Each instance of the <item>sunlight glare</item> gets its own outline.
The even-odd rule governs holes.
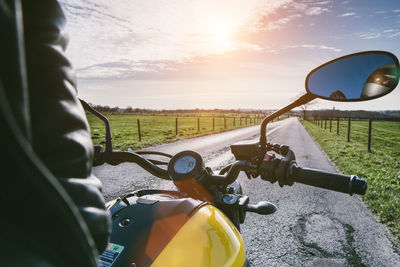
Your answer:
[[[210,41],[213,46],[213,52],[218,54],[226,52],[233,49],[233,42],[230,38],[231,36],[230,29],[224,25],[218,25],[218,26],[211,30],[210,33]]]

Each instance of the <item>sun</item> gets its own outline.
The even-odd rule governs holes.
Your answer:
[[[223,42],[227,41],[229,38],[229,30],[227,27],[221,26],[219,26],[211,30],[210,35],[211,33],[211,37],[216,43]]]
[[[219,54],[232,50],[234,43],[231,38],[232,38],[232,33],[230,28],[226,25],[214,25],[216,26],[209,30],[209,39],[211,46],[211,50],[215,53]]]

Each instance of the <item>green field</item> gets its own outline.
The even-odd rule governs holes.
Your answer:
[[[151,115],[117,114],[119,115],[106,115],[110,121],[114,148],[125,150],[129,148],[134,150],[154,145],[171,142],[182,139],[206,135],[248,126],[257,124],[261,121],[252,116],[247,118],[247,124],[245,117],[219,117],[214,117],[214,131],[213,128],[213,117],[173,116]],[[100,144],[104,139],[104,123],[93,115],[89,114],[87,115],[90,126],[94,144]],[[139,141],[138,128],[137,120],[140,119],[141,137],[141,141]],[[176,118],[178,118],[178,134],[176,134]],[[198,128],[198,117],[200,121],[200,128]],[[225,119],[226,121],[226,129],[225,126]]]
[[[372,138],[371,153],[367,152],[368,132],[368,121],[351,121],[350,142],[347,142],[347,121],[341,120],[339,128],[339,137],[336,132],[337,128],[336,120],[332,122],[332,132],[330,132],[329,121],[327,123],[327,128],[325,131],[325,122],[322,128],[309,121],[302,121],[306,128],[340,170],[347,174],[355,174],[368,181],[368,189],[366,195],[362,197],[364,201],[371,210],[379,216],[381,222],[386,223],[394,235],[400,238],[400,122],[388,122],[372,121]]]

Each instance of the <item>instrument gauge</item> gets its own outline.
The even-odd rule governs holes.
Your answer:
[[[189,173],[195,168],[196,164],[196,160],[193,156],[189,155],[178,158],[174,163],[174,165],[173,167],[175,172],[181,174],[187,174]]]
[[[189,178],[192,178],[198,180],[204,175],[205,169],[202,158],[197,152],[191,151],[184,151],[179,153],[172,157],[168,165],[168,172],[173,181],[177,181]]]

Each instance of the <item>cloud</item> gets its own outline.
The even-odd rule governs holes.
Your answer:
[[[354,16],[357,14],[354,12],[347,12],[349,13],[344,13],[340,15],[337,16],[339,17],[347,17]]]
[[[306,16],[307,15],[319,15],[323,13],[324,12],[328,12],[329,10],[328,8],[316,7],[311,7],[309,8],[305,11]]]
[[[388,38],[393,38],[399,36],[400,36],[400,30],[399,32],[392,34],[389,35]]]
[[[358,36],[362,39],[367,39],[365,40],[372,39],[376,39],[382,36],[382,34],[378,32],[379,33],[373,32],[367,32],[365,33],[360,33]]]
[[[395,13],[399,13],[400,11],[400,9],[397,9],[392,11]]]
[[[288,24],[295,19],[300,18],[304,16],[316,16],[326,12],[331,12],[330,8],[326,7],[327,4],[331,3],[331,1],[311,1],[307,0],[299,1],[287,0],[285,1],[269,1],[267,5],[263,8],[251,23],[251,32],[263,31],[267,30],[268,31],[279,29]]]
[[[386,29],[388,30],[384,30],[383,33],[387,33],[395,31],[394,29]]]
[[[286,24],[290,22],[291,20],[302,17],[303,16],[299,14],[295,14],[293,15],[279,19],[274,21],[268,22],[268,23],[265,28],[266,29],[270,31],[273,30],[277,29]]]
[[[231,5],[227,5],[225,1],[204,0],[193,3],[185,0],[163,1],[115,0],[111,2],[107,0],[62,0],[61,4],[67,18],[67,30],[70,35],[70,42],[67,53],[73,64],[83,76],[92,76],[93,72],[89,75],[87,67],[98,70],[99,76],[106,75],[103,70],[109,68],[112,76],[125,75],[125,69],[131,67],[134,72],[144,65],[126,64],[126,62],[150,62],[142,70],[151,72],[151,64],[162,61],[186,62],[200,56],[210,56],[237,51],[250,52],[256,52],[262,50],[259,45],[235,39],[236,32],[243,29],[246,23],[253,15],[255,11],[266,5],[258,0],[250,0],[245,2],[237,0]],[[268,7],[271,12],[288,2],[288,0],[278,0]],[[109,62],[122,64],[115,64],[107,65]],[[158,66],[154,65],[154,70],[158,70]]]
[[[67,25],[71,40],[67,53],[77,70],[78,77],[84,78],[125,77],[146,73],[174,71],[184,64],[204,58],[210,58],[226,54],[230,56],[239,53],[251,56],[255,53],[279,53],[279,48],[269,48],[267,43],[262,43],[268,31],[277,31],[276,36],[280,37],[278,29],[288,27],[298,21],[297,25],[319,25],[315,17],[331,11],[334,1],[292,0],[250,0],[246,1],[238,0],[229,0],[229,6],[226,0],[206,0],[190,2],[185,0],[157,1],[123,0],[60,0],[68,20]],[[342,49],[323,45],[306,45],[298,45],[298,48],[327,50],[338,52]],[[247,40],[249,34],[253,39]]]
[[[97,78],[105,79],[110,78],[121,78],[134,77],[142,73],[155,73],[163,71],[176,71],[177,62],[171,61],[140,61],[120,60],[122,61],[109,62],[98,64],[91,65],[86,67],[77,69],[78,77],[86,79]]]
[[[367,32],[363,32],[357,33],[355,35],[362,39],[369,40],[369,39],[388,38],[393,38],[399,36],[400,36],[400,31],[397,29],[389,28],[391,29],[371,29],[371,30]]]
[[[329,50],[335,52],[341,52],[342,50],[342,49],[330,46],[323,45],[307,44],[304,44],[300,45],[296,45],[288,46],[288,48],[301,48],[314,49]]]
[[[381,10],[380,11],[376,11],[373,13],[378,14],[383,14],[387,12]]]
[[[322,1],[313,3],[315,5],[326,5],[331,3],[333,1]]]

